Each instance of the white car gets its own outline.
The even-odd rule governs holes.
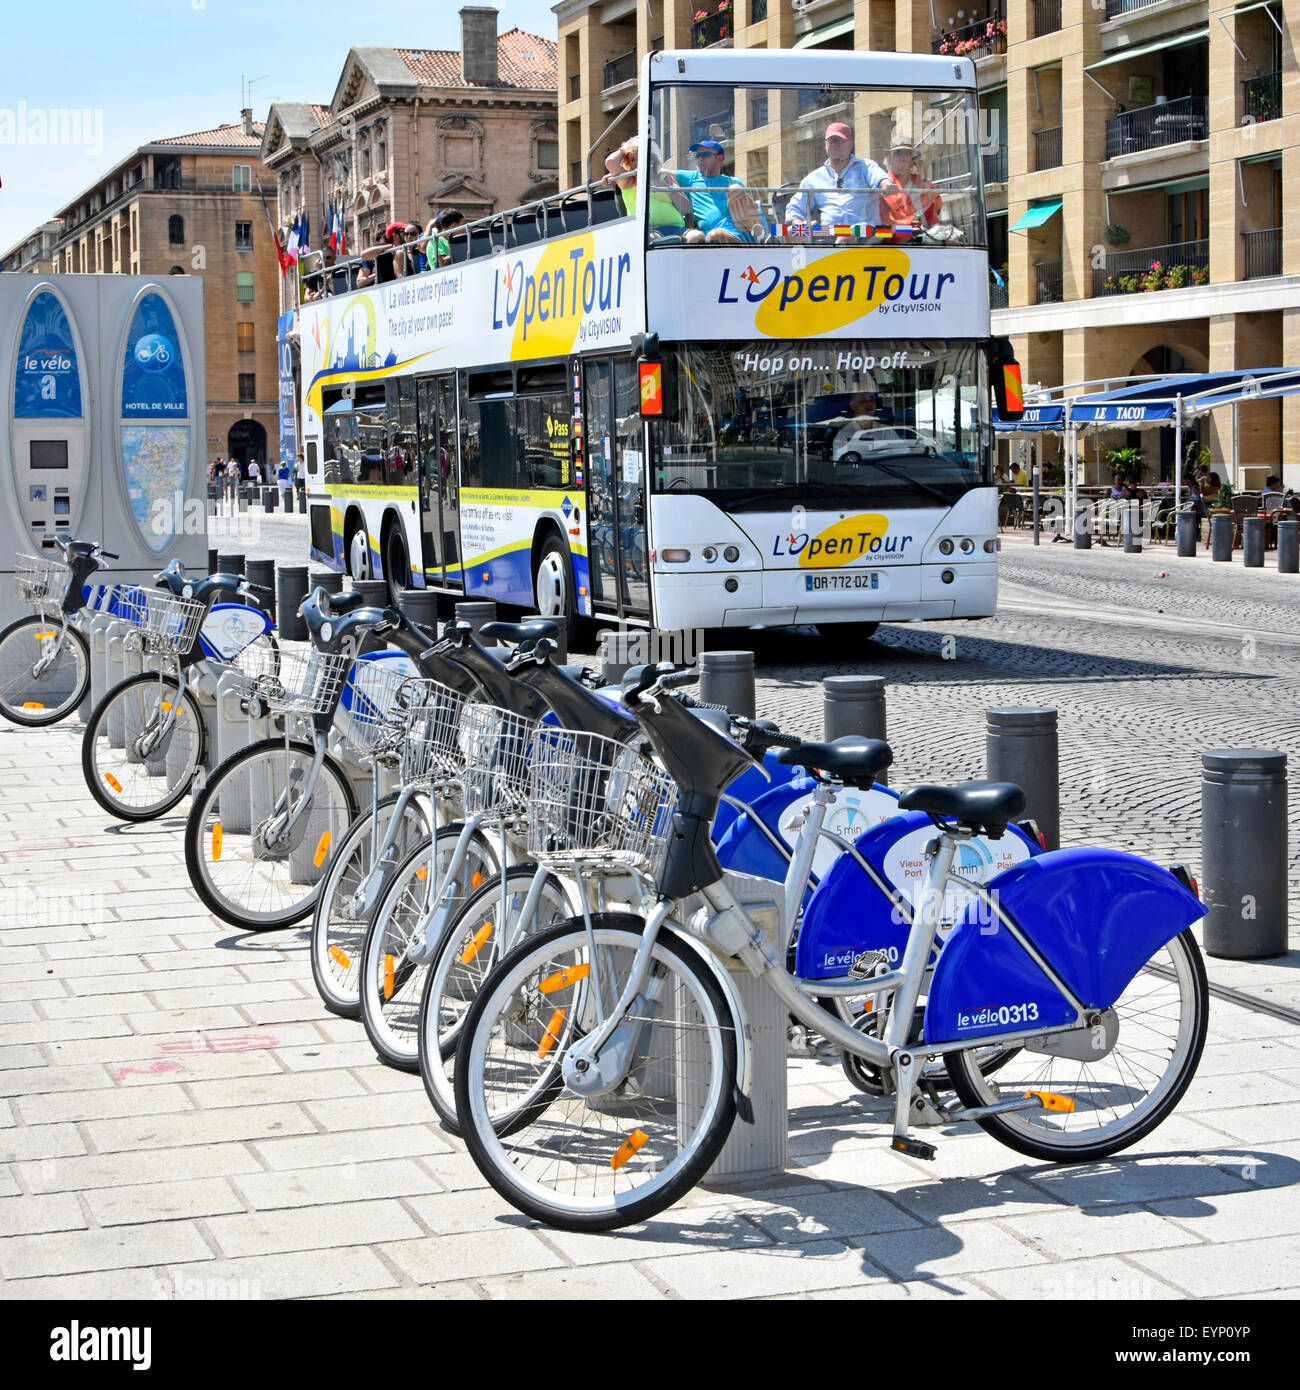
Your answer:
[[[923,435],[910,426],[878,424],[860,429],[836,439],[833,452],[834,461],[846,464],[854,464],[875,456],[919,454],[932,456],[940,452],[940,444],[931,437]]]

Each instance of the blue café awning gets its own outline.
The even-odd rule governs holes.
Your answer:
[[[1194,398],[1209,394],[1208,399],[1216,404],[1231,403],[1233,389],[1249,379],[1263,384],[1275,368],[1250,371],[1230,371],[1196,374],[1180,374],[1074,398],[1070,403],[1070,419],[1075,424],[1114,424],[1132,426],[1170,421],[1175,417],[1175,397]]]
[[[995,430],[1002,433],[1021,431],[1030,432],[1061,429],[1064,416],[1064,407],[1059,404],[1026,405],[1022,418],[1017,421],[1003,421],[994,413],[993,421]]]

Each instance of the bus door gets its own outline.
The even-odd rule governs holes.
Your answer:
[[[456,397],[454,376],[420,378],[417,383],[420,509],[425,571],[428,584],[459,587],[462,583],[459,543]]]
[[[646,475],[636,367],[631,357],[588,358],[584,364],[584,396],[588,547],[593,603],[621,615],[649,615],[645,482]]]

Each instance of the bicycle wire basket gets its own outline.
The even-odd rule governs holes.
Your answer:
[[[342,705],[348,714],[345,736],[349,748],[361,759],[377,759],[388,753],[396,752],[408,721],[408,701],[413,693],[406,688],[423,682],[412,676],[405,662],[357,660],[353,665],[342,695]]]
[[[24,554],[17,554],[14,563],[14,576],[18,599],[36,604],[61,603],[71,579],[71,570],[69,566],[56,560]]]
[[[465,751],[460,730],[464,699],[461,694],[433,679],[408,680],[400,693],[407,705],[407,719],[402,749],[401,780],[403,784],[429,786],[437,782],[462,781],[465,769]]]
[[[539,725],[530,750],[529,809],[529,853],[541,863],[560,870],[579,864],[635,867],[653,876],[662,864],[678,793],[671,776],[630,747],[601,735]]]
[[[492,813],[505,817],[521,816],[527,808],[529,792],[529,757],[537,724],[534,720],[489,704],[465,704],[461,709],[460,740],[465,762],[462,779],[464,791],[464,810],[466,815]]]
[[[258,693],[262,695],[271,713],[313,715],[327,712],[337,704],[352,658],[346,655],[326,653],[313,649],[306,653],[281,651],[278,674],[274,678],[263,677],[256,682]]]
[[[196,643],[207,606],[201,601],[178,598],[153,590],[133,589],[118,595],[117,616],[134,627],[144,651],[151,654],[187,655]]]

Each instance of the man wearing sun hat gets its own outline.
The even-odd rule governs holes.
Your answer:
[[[791,198],[786,210],[786,222],[823,226],[858,223],[875,224],[881,221],[880,196],[875,191],[883,186],[896,187],[888,173],[873,160],[853,155],[853,132],[846,123],[834,122],[827,126],[824,138],[827,161],[802,179],[798,192]]]
[[[711,244],[731,244],[753,241],[749,226],[737,226],[732,209],[745,207],[730,190],[745,190],[741,180],[721,173],[726,156],[724,146],[717,140],[709,138],[690,144],[690,152],[696,161],[696,169],[671,172],[665,171],[665,179],[673,181],[688,193],[696,225],[704,240]],[[759,222],[758,212],[755,206],[750,222]],[[752,208],[752,202],[745,193],[744,198]],[[708,190],[729,190],[716,193]],[[688,232],[687,239],[695,239]]]

